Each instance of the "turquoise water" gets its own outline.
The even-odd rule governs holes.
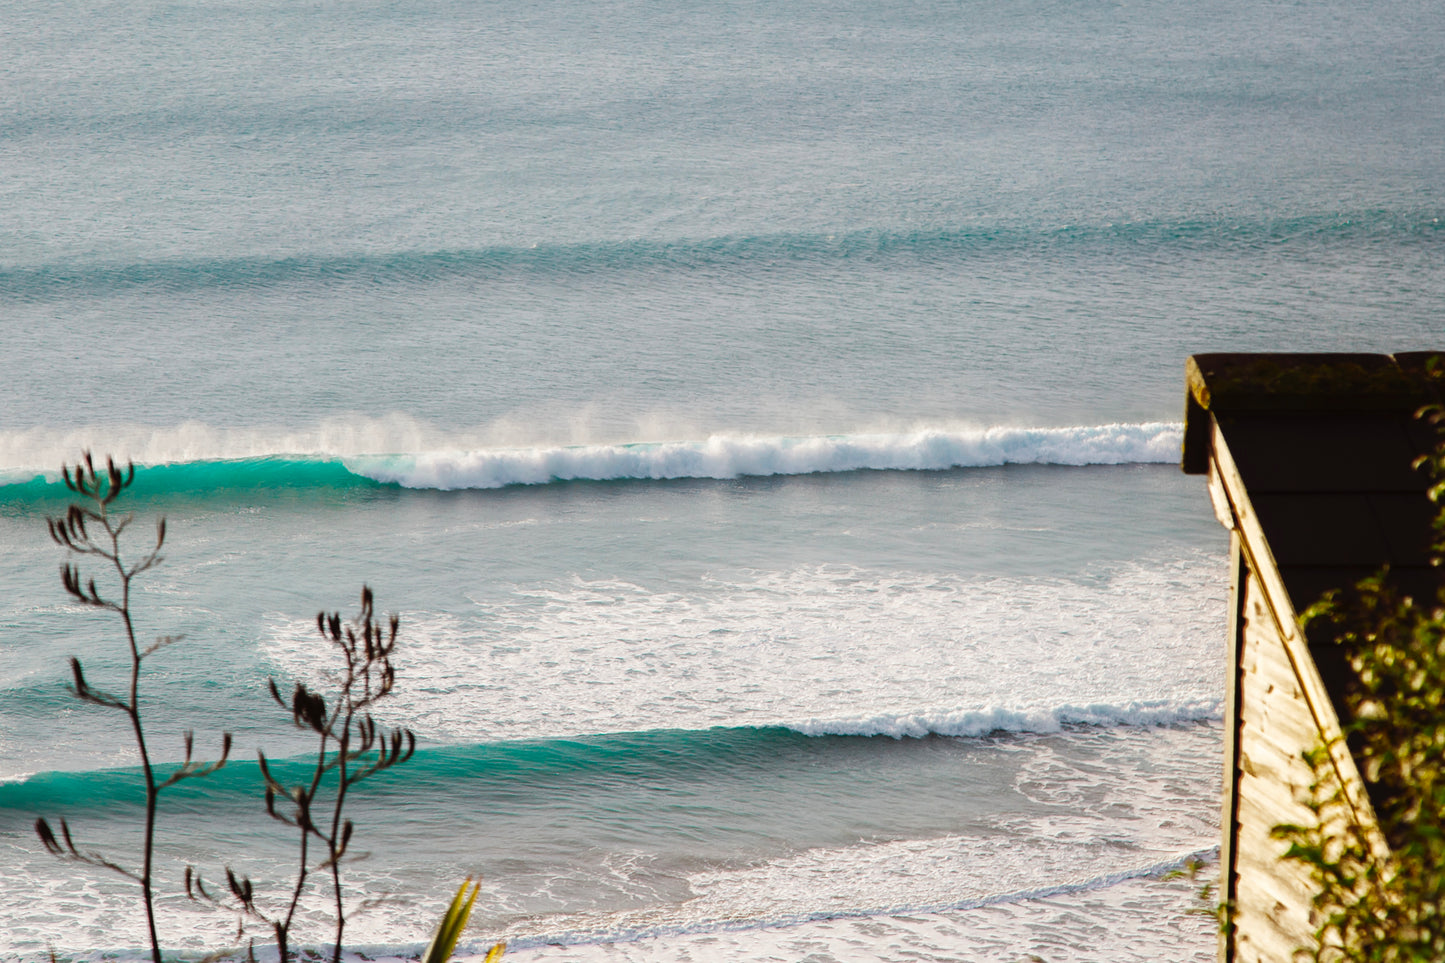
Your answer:
[[[190,954],[237,945],[234,920],[184,901],[183,865],[219,879],[228,863],[277,893],[292,852],[257,798],[256,749],[296,767],[308,746],[264,696],[266,678],[323,685],[329,668],[312,626],[317,609],[351,611],[363,582],[402,620],[397,689],[379,717],[418,733],[418,757],[356,794],[353,944],[372,958],[416,954],[456,881],[480,873],[485,884],[465,953],[506,936],[519,960],[1212,960],[1213,933],[1167,870],[1216,846],[1227,541],[1198,482],[1177,470],[1184,357],[1212,350],[1395,350],[1439,345],[1445,296],[1444,22],[1434,4],[917,3],[220,3],[201,0],[64,9],[24,2],[7,9],[0,125],[0,740],[0,959],[138,954],[144,938],[129,885],[52,860],[31,833],[35,816],[67,816],[82,840],[128,861],[137,844],[136,757],[122,727],[64,691],[73,654],[94,683],[114,685],[126,665],[113,622],[65,603],[43,517],[64,510],[58,467],[87,448],[136,461],[134,548],[167,516],[167,560],[136,587],[141,634],[186,636],[149,660],[143,691],[157,756],[174,764],[187,728],[204,754],[232,730],[237,760],[212,779],[177,788],[161,810],[162,939]],[[298,929],[304,945],[326,943],[319,891]]]

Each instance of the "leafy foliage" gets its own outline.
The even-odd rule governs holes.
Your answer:
[[[1352,716],[1345,735],[1370,791],[1390,852],[1382,855],[1369,827],[1360,825],[1335,776],[1328,747],[1318,747],[1304,756],[1315,776],[1303,802],[1315,816],[1314,825],[1276,825],[1274,835],[1290,843],[1284,858],[1307,865],[1317,886],[1315,944],[1298,952],[1311,960],[1398,963],[1445,960],[1445,585],[1425,604],[1392,589],[1385,571],[1360,582],[1351,593],[1331,593],[1304,614],[1306,623],[1328,623],[1347,650],[1355,684],[1345,697]],[[1430,469],[1435,480],[1428,493],[1439,504],[1445,494],[1445,443],[1444,439],[1433,451],[1417,460],[1417,467]],[[1432,564],[1439,566],[1445,553],[1445,507],[1437,515]],[[1431,405],[1419,415],[1438,430],[1445,429],[1445,408]]]
[[[456,944],[468,921],[481,885],[474,882],[469,878],[462,883],[438,925],[432,940],[421,958],[420,963],[447,963],[455,949]],[[502,955],[505,949],[505,943],[497,943],[490,948],[482,963],[495,963]]]

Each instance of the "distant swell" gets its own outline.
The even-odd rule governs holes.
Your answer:
[[[430,451],[408,454],[282,454],[234,459],[198,459],[137,467],[138,495],[236,490],[355,489],[390,484],[416,489],[484,489],[563,482],[729,478],[879,470],[939,470],[1024,464],[1076,466],[1176,462],[1183,434],[1180,424],[1159,422],[1058,428],[923,429],[907,432],[788,437],[721,433],[700,441]],[[35,468],[0,468],[0,500],[19,501],[65,495],[54,475],[37,475]]]
[[[126,292],[171,293],[204,290],[239,290],[294,285],[313,287],[358,282],[372,284],[428,284],[454,277],[481,278],[527,274],[547,277],[622,271],[679,271],[801,262],[807,264],[895,259],[946,261],[1055,248],[1200,249],[1256,250],[1265,245],[1291,244],[1431,243],[1445,231],[1436,208],[1403,211],[1369,210],[1264,218],[1196,218],[1030,227],[1026,225],[907,231],[861,230],[831,234],[760,234],[660,240],[607,240],[465,249],[240,257],[0,266],[0,300],[39,302],[75,297],[104,297]]]
[[[714,435],[705,441],[444,452],[402,457],[348,459],[349,467],[367,477],[412,488],[455,489],[545,484],[558,481],[643,479],[726,478],[872,470],[937,470],[1017,464],[1085,465],[1174,462],[1180,457],[1181,427],[1173,422],[1062,428],[994,428],[971,430],[930,429],[907,433],[796,437]]]

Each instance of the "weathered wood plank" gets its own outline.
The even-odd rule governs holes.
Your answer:
[[[1241,709],[1242,728],[1240,737],[1243,744],[1265,744],[1292,760],[1298,760],[1303,767],[1302,753],[1322,745],[1322,734],[1315,728],[1312,717],[1297,704],[1291,706],[1277,691],[1258,697],[1247,691]]]
[[[1322,744],[1323,736],[1307,703],[1296,672],[1272,626],[1261,627],[1256,624],[1245,629],[1243,647],[1253,670],[1242,674],[1239,713],[1239,764],[1244,771],[1254,776],[1276,780],[1286,791],[1285,797],[1292,798],[1296,791],[1308,786],[1314,776],[1302,757],[1304,751]],[[1279,796],[1265,787],[1256,786],[1252,791],[1269,793],[1271,798]]]
[[[1237,871],[1242,875],[1238,891],[1243,895],[1255,888],[1269,892],[1276,899],[1299,911],[1301,920],[1308,921],[1311,904],[1318,890],[1311,878],[1308,869],[1293,861],[1287,861],[1282,858],[1287,849],[1284,841],[1252,833],[1240,842],[1241,850],[1237,860]]]
[[[1247,860],[1241,852],[1240,871],[1242,875],[1239,890],[1243,897],[1258,897],[1246,900],[1244,905],[1257,908],[1261,906],[1271,910],[1268,915],[1282,931],[1289,933],[1292,938],[1307,939],[1313,930],[1310,920],[1310,908],[1317,891],[1307,873],[1298,872],[1289,864],[1281,864],[1273,854],[1262,854]],[[1288,873],[1275,872],[1280,865],[1290,866]]]
[[[1311,905],[1315,890],[1306,867],[1280,861],[1288,843],[1271,837],[1273,826],[1284,823],[1308,824],[1314,815],[1297,800],[1315,778],[1301,752],[1321,743],[1323,737],[1262,582],[1249,567],[1241,537],[1241,554],[1245,556],[1245,571],[1239,583],[1237,660],[1234,674],[1238,684],[1234,792],[1231,808],[1231,890],[1237,912],[1234,940],[1220,956],[1227,962],[1292,963],[1294,950],[1308,943],[1312,933]]]
[[[1207,490],[1216,519],[1227,530],[1234,531],[1235,524],[1224,484],[1215,465],[1211,462],[1210,469],[1207,473]]]
[[[1246,633],[1246,645],[1248,649],[1248,668],[1244,675],[1246,682],[1264,692],[1277,689],[1290,698],[1298,701],[1304,712],[1310,716],[1312,728],[1318,728],[1304,696],[1303,688],[1292,665],[1285,656],[1280,642],[1276,638],[1265,641],[1250,638],[1250,633]]]
[[[1303,753],[1322,744],[1320,734],[1313,728],[1312,723],[1282,712],[1261,712],[1256,708],[1252,714],[1245,717],[1245,725],[1251,736],[1242,738],[1265,743],[1292,759],[1301,759]]]
[[[1247,692],[1255,699],[1277,690],[1281,697],[1297,702],[1303,714],[1308,717],[1311,729],[1318,731],[1318,727],[1291,664],[1282,657],[1282,649],[1277,641],[1271,642],[1274,652],[1262,652],[1265,647],[1246,640],[1247,654],[1249,658],[1248,667],[1241,675],[1241,683],[1247,687]]]
[[[1314,928],[1309,919],[1309,897],[1296,893],[1290,887],[1276,886],[1276,880],[1262,876],[1242,883],[1240,905],[1245,908],[1236,915],[1236,924],[1241,934],[1250,936],[1256,940],[1278,944],[1287,950],[1279,963],[1288,963],[1295,949],[1310,945],[1313,941]]]
[[[1374,850],[1383,859],[1389,853],[1360,775],[1345,746],[1331,700],[1314,665],[1294,608],[1256,512],[1216,417],[1211,434],[1211,452],[1228,497],[1249,568],[1262,585],[1269,615],[1274,621],[1290,661],[1295,666],[1304,690],[1305,698],[1329,748],[1332,764],[1358,821],[1364,828]],[[1260,607],[1253,599],[1248,599],[1245,612],[1252,620]]]
[[[1270,833],[1274,826],[1282,823],[1307,824],[1315,819],[1308,808],[1299,803],[1288,787],[1279,785],[1269,778],[1258,778],[1246,774],[1241,775],[1241,793],[1237,808],[1237,821],[1242,858],[1245,841],[1255,850],[1267,844],[1269,849],[1282,853],[1285,848],[1284,843],[1270,840]]]
[[[1277,857],[1283,850],[1274,839],[1262,845],[1246,847],[1242,840],[1238,860],[1236,932],[1254,944],[1263,958],[1278,963],[1288,963],[1295,949],[1310,943],[1314,927],[1311,917],[1311,905],[1314,889],[1306,871],[1302,872],[1295,865],[1281,862]]]
[[[1309,712],[1303,689],[1303,685],[1278,636],[1271,628],[1267,633],[1255,624],[1246,625],[1244,636],[1246,677],[1261,686],[1283,689],[1300,699],[1305,711]]]
[[[1291,963],[1295,958],[1294,954],[1297,949],[1308,944],[1308,935],[1302,936],[1280,926],[1275,917],[1261,907],[1271,902],[1268,896],[1262,899],[1252,893],[1250,898],[1242,899],[1242,905],[1248,907],[1237,914],[1235,922],[1236,942],[1235,959],[1241,963]]]
[[[1322,743],[1323,736],[1298,686],[1271,682],[1264,673],[1250,673],[1242,680],[1246,705],[1241,705],[1242,718],[1264,731],[1274,727],[1305,736],[1303,741],[1311,745]]]
[[[1311,774],[1308,769],[1292,766],[1292,760],[1265,751],[1252,753],[1246,748],[1241,751],[1240,804],[1237,809],[1240,814],[1236,819],[1243,824],[1244,801],[1249,800],[1274,817],[1270,823],[1283,822],[1298,822],[1302,817],[1297,810],[1301,808],[1298,802],[1299,794],[1307,789],[1311,781]]]

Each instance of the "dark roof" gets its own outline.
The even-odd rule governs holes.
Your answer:
[[[1426,365],[1437,351],[1392,355],[1346,354],[1216,354],[1191,356],[1186,365],[1187,391],[1183,468],[1191,474],[1209,471],[1213,419],[1219,426],[1296,613],[1302,613],[1330,589],[1346,590],[1388,565],[1388,581],[1400,592],[1424,602],[1438,598],[1445,569],[1429,565],[1437,507],[1426,495],[1431,477],[1411,464],[1439,442],[1434,430],[1415,416],[1422,406],[1441,401],[1442,381],[1431,378]],[[1308,626],[1308,647],[1340,720],[1350,718],[1345,692],[1353,683],[1346,652],[1333,642],[1334,633],[1326,622]]]
[[[1421,406],[1440,401],[1440,382],[1426,373],[1427,360],[1442,352],[1415,352],[1404,354],[1206,354],[1188,359],[1184,470],[1194,474],[1208,471],[1211,415],[1219,425],[1297,612],[1301,612],[1330,588],[1346,588],[1388,564],[1394,584],[1419,599],[1434,599],[1442,572],[1428,563],[1437,506],[1425,496],[1430,480],[1425,471],[1412,468],[1412,462],[1437,444],[1435,430],[1415,417]]]

